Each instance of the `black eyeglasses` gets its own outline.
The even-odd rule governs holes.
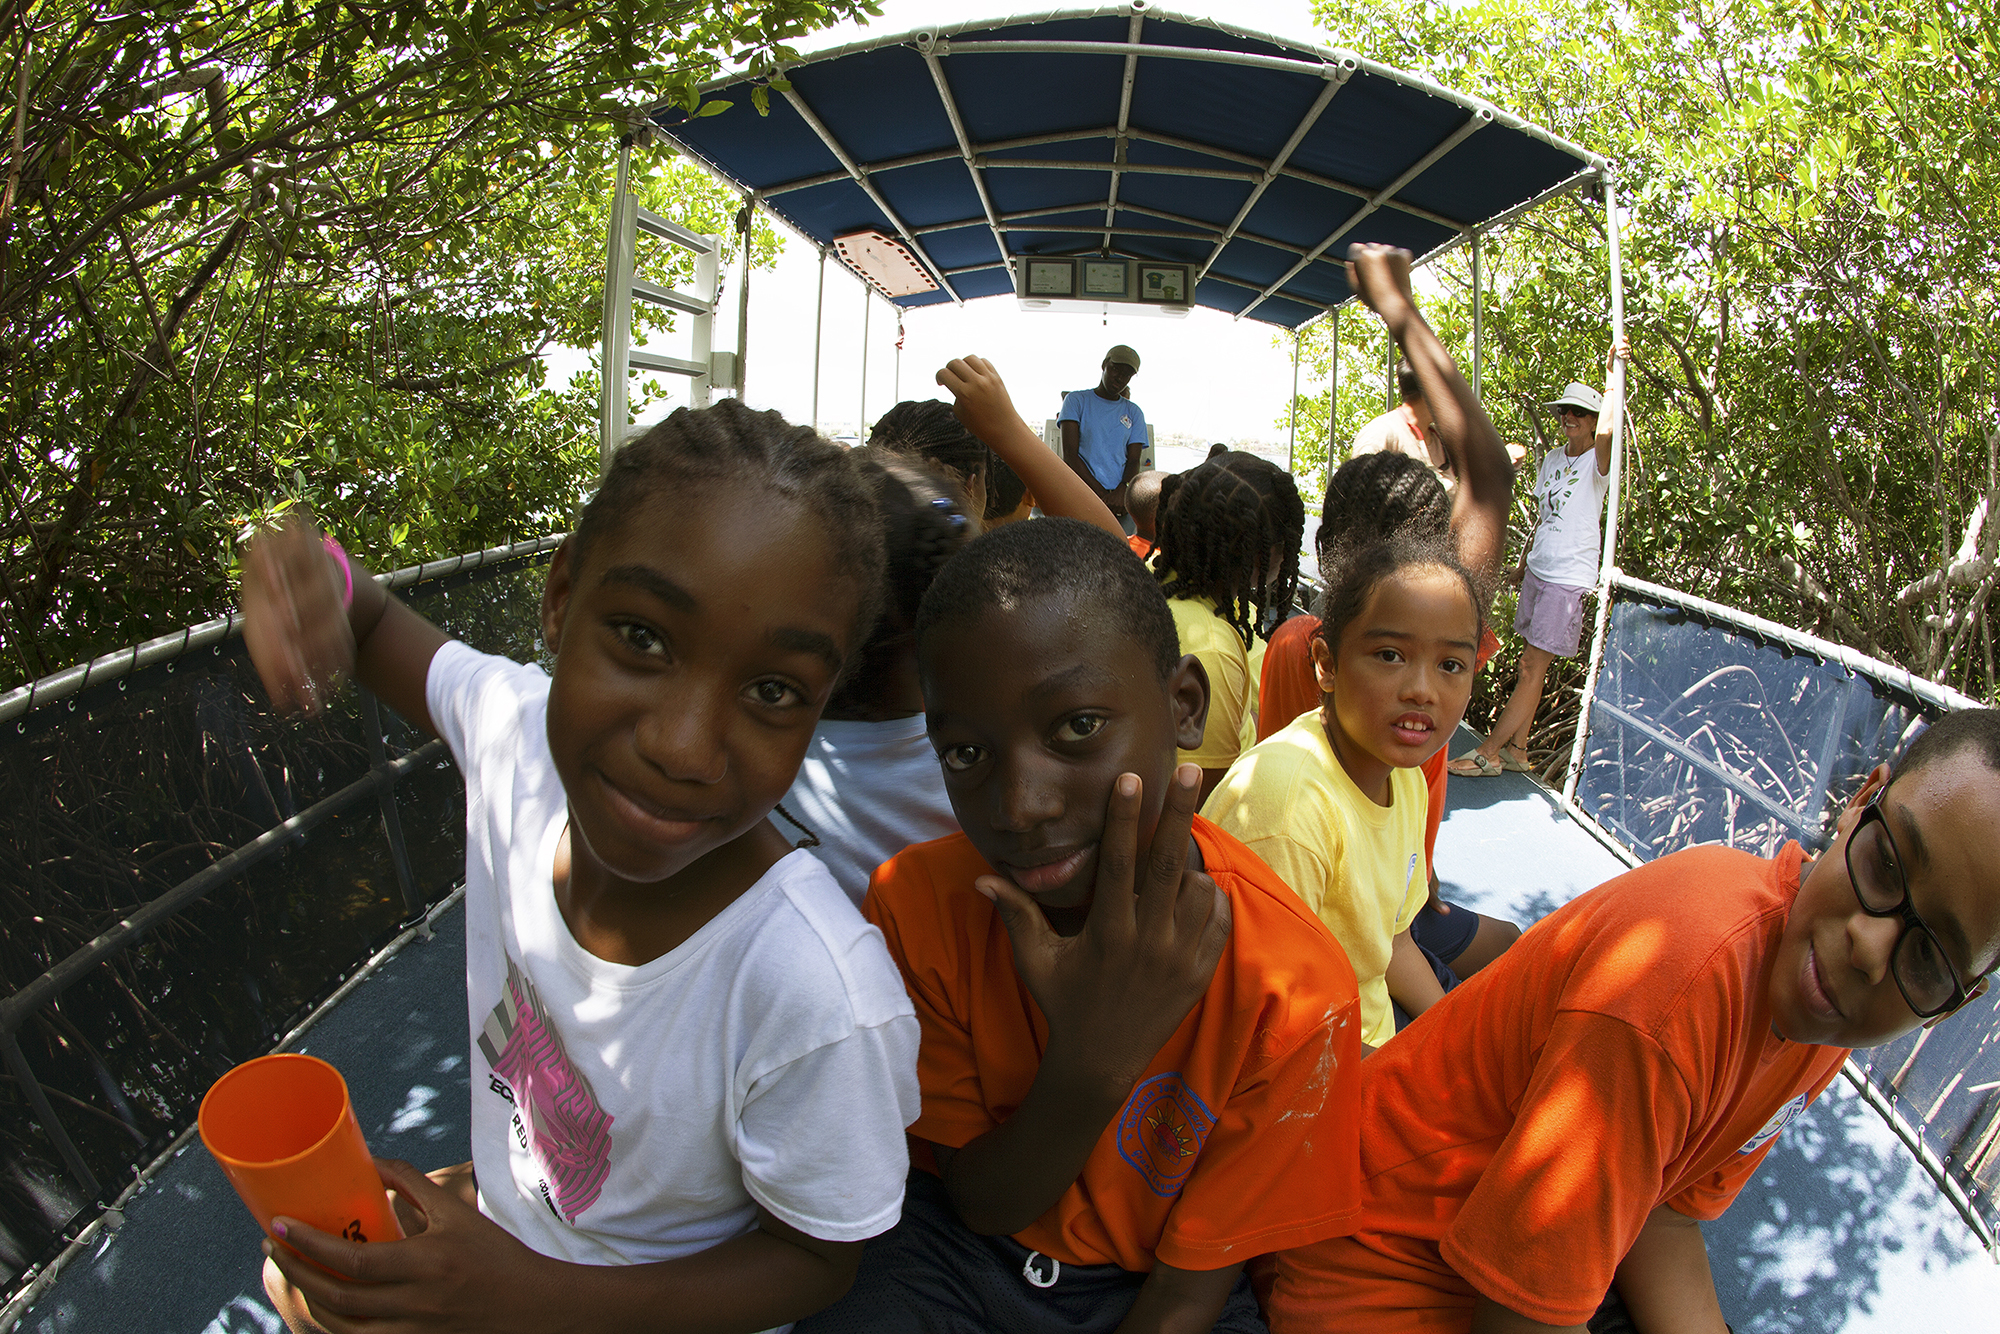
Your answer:
[[[1584,409],[1569,405],[1563,405],[1556,408],[1555,414],[1559,420],[1572,417],[1582,419],[1593,415]]]
[[[1969,995],[1935,933],[1911,907],[1903,864],[1887,825],[1882,803],[1886,786],[1864,809],[1846,843],[1845,858],[1850,882],[1864,911],[1877,918],[1899,917],[1904,924],[1891,953],[1890,971],[1909,1006],[1919,1018],[1930,1018],[1950,1011],[1963,1004]]]

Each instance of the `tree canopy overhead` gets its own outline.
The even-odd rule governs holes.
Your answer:
[[[800,34],[875,10],[870,0],[650,0],[430,6],[410,0],[168,0],[107,6],[83,0],[15,0],[0,37],[9,113],[6,182],[0,189],[0,339],[4,339],[4,539],[0,544],[0,687],[212,613],[228,603],[233,537],[245,522],[299,500],[336,514],[347,545],[381,563],[457,549],[560,527],[594,470],[595,376],[545,389],[539,352],[554,345],[595,345],[612,153],[636,106],[673,98],[695,112],[699,83],[728,69],[772,70]],[[653,158],[636,183],[647,204],[703,232],[734,234],[739,201],[694,168]],[[648,260],[655,279],[691,281],[665,253]],[[758,257],[768,260],[776,237],[757,228]],[[664,327],[664,314],[640,312],[638,329]]]
[[[1634,347],[1630,445],[1619,560],[1627,571],[1793,623],[1989,699],[1996,682],[1986,610],[1995,588],[2000,489],[1996,245],[2000,245],[2000,16],[1991,0],[1887,0],[1866,5],[1776,0],[1489,0],[1420,6],[1365,0],[1316,7],[1331,41],[1489,99],[1616,160],[1624,226],[1627,317]],[[1537,449],[1560,438],[1541,404],[1571,378],[1601,384],[1608,338],[1603,204],[1580,195],[1538,212],[1486,244],[1485,399],[1505,437]],[[1388,350],[1363,310],[1343,317],[1342,401],[1331,428],[1337,459],[1355,428],[1383,404]],[[1470,360],[1469,258],[1461,250],[1438,267],[1442,289],[1426,313]],[[1327,438],[1325,391],[1300,404],[1300,440]],[[1325,385],[1332,340],[1324,322],[1308,335],[1306,355]]]

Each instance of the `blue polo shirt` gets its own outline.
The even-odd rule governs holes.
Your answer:
[[[1132,443],[1146,444],[1147,430],[1142,410],[1131,399],[1106,400],[1091,389],[1072,391],[1065,397],[1059,419],[1079,423],[1079,452],[1103,489],[1116,488],[1124,476],[1127,446]]]

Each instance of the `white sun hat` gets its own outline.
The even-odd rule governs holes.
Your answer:
[[[1602,396],[1598,391],[1583,383],[1573,381],[1568,384],[1562,396],[1549,402],[1547,406],[1554,407],[1573,406],[1593,414],[1599,413],[1602,405]]]

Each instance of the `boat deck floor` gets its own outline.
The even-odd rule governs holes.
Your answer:
[[[1761,1173],[1722,1220],[1705,1226],[1723,1311],[1739,1334],[1854,1334],[1921,1329],[1927,1334],[1986,1334],[2000,1308],[2000,1269],[1907,1152],[1843,1078],[1786,1130]],[[34,1334],[283,1334],[261,1291],[257,1228],[199,1141],[193,1141],[126,1205],[124,1225],[68,1265],[20,1326]],[[462,910],[440,916],[435,940],[412,943],[388,961],[305,1034],[297,1048],[322,1056],[346,1074],[358,1118],[374,1151],[432,1168],[470,1157]],[[1525,775],[1455,781],[1437,852],[1439,875],[1452,901],[1526,924],[1623,869],[1623,864],[1557,809],[1549,793]]]

